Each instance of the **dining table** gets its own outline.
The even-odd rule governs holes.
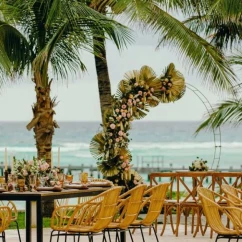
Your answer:
[[[25,201],[26,205],[26,230],[25,228],[26,234],[26,242],[34,242],[32,238],[32,230],[31,226],[32,222],[32,206],[33,202],[36,202],[36,238],[35,242],[39,242],[43,242],[43,228],[42,205],[42,201],[48,201],[57,199],[74,198],[81,197],[94,196],[106,191],[110,187],[90,187],[86,190],[70,189],[64,189],[60,191],[45,191],[23,192],[4,192],[0,194],[0,200],[23,201]]]

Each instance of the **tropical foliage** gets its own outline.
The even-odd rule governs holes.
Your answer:
[[[1,1],[0,6],[2,17],[0,23],[0,68],[7,76],[21,75],[26,71],[30,72],[35,86],[36,98],[36,102],[33,106],[33,120],[26,126],[29,130],[33,128],[35,135],[38,158],[45,157],[48,163],[50,163],[51,155],[52,137],[54,133],[54,128],[59,127],[57,123],[53,118],[55,113],[54,108],[57,103],[55,98],[51,98],[50,94],[52,81],[49,77],[50,74],[58,78],[66,79],[70,72],[74,73],[79,70],[85,70],[85,66],[80,55],[80,50],[85,50],[93,53],[93,37],[102,37],[103,30],[112,39],[116,42],[122,45],[125,37],[129,36],[128,30],[120,24],[100,14],[87,6],[86,1],[50,0],[16,0],[14,1]],[[102,44],[96,41],[95,45],[101,48]]]
[[[95,135],[92,140],[90,146],[90,150],[92,154],[98,161],[98,169],[107,177],[115,183],[120,184],[120,181],[131,179],[131,174],[125,175],[130,172],[131,167],[130,163],[132,159],[131,153],[128,148],[128,145],[130,141],[129,134],[130,127],[133,120],[145,117],[151,107],[155,107],[160,103],[173,102],[181,98],[185,91],[185,84],[183,76],[175,69],[174,64],[170,64],[163,75],[157,76],[153,70],[149,66],[144,66],[139,70],[131,71],[125,74],[125,79],[120,81],[117,92],[113,97],[112,109],[107,112],[105,116],[105,122],[103,125],[103,131]]]

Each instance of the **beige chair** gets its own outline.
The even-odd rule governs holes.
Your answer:
[[[145,240],[142,229],[147,227],[151,228],[152,227],[156,237],[157,242],[159,242],[157,235],[157,232],[154,227],[154,223],[160,215],[163,205],[165,201],[167,190],[170,185],[170,183],[163,183],[152,187],[146,191],[145,191],[144,195],[144,199],[142,204],[142,208],[147,205],[148,205],[148,210],[146,215],[143,219],[139,220],[136,220],[130,224],[129,229],[130,236],[132,241],[133,241],[132,235],[130,229],[132,229],[139,228],[142,236],[143,242],[145,242]],[[147,195],[151,195],[147,197],[146,198]]]
[[[234,217],[235,212],[241,218],[242,214],[242,210],[238,208],[234,207],[232,207],[220,206],[216,201],[216,197],[220,198],[218,199],[223,199],[223,196],[212,191],[206,188],[200,187],[197,190],[202,203],[204,213],[208,224],[211,228],[211,229],[217,233],[217,236],[215,242],[219,239],[227,238],[229,241],[233,238],[237,239],[237,241],[241,238],[242,232],[242,221]],[[225,214],[232,223],[233,224],[233,228],[231,229],[225,226],[222,221],[221,218],[221,213]]]
[[[3,242],[6,242],[5,230],[8,228],[11,221],[11,217],[12,217],[11,213],[12,213],[9,207],[7,206],[0,206],[0,231],[2,239]]]
[[[104,230],[112,220],[116,212],[117,203],[122,187],[114,187],[98,195],[86,202],[73,206],[70,205],[57,207],[54,211],[52,215],[51,221],[51,225],[52,231],[50,237],[50,242],[52,241],[52,237],[57,235],[58,237],[64,234],[66,242],[67,236],[78,236],[78,242],[81,236],[88,236],[89,242],[93,241],[93,236],[102,232],[105,239]]]
[[[11,212],[11,222],[15,222],[16,224],[19,240],[21,242],[21,238],[19,229],[18,220],[17,222],[18,216],[18,211],[15,205],[12,201],[6,200],[2,201],[4,200],[0,200],[0,206],[6,206],[10,208]]]

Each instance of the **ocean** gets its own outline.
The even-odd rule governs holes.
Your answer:
[[[129,146],[133,156],[133,166],[156,167],[158,166],[160,170],[171,167],[179,169],[183,168],[188,169],[189,165],[198,157],[208,161],[208,165],[210,169],[223,168],[229,168],[240,169],[242,165],[242,127],[235,128],[227,126],[221,128],[221,132],[206,131],[202,131],[195,137],[194,133],[199,124],[198,122],[152,122],[136,121],[132,123],[132,128],[129,133],[131,141]],[[57,166],[58,154],[58,147],[60,147],[60,162],[61,166],[66,166],[71,165],[78,166],[82,166],[96,165],[96,161],[91,155],[89,151],[89,144],[92,138],[101,128],[99,122],[59,122],[60,128],[55,130],[55,134],[53,138],[53,155],[54,165]],[[27,122],[0,122],[0,165],[4,160],[4,154],[5,148],[7,148],[9,165],[10,161],[14,155],[17,159],[32,159],[36,154],[35,142],[33,131],[27,131],[26,126]],[[16,202],[18,209],[24,209],[24,202]],[[141,174],[144,178],[147,182],[147,174]],[[76,173],[73,180],[78,179],[78,173]],[[99,176],[94,173],[93,176]],[[215,146],[222,146],[220,147],[215,148]]]
[[[228,126],[222,127],[220,132],[206,131],[201,131],[197,136],[193,135],[200,122],[152,122],[136,121],[132,123],[132,128],[129,133],[131,141],[129,146],[133,156],[133,166],[141,166],[143,160],[143,166],[158,166],[162,168],[171,167],[186,168],[198,157],[208,161],[208,165],[210,169],[221,168],[228,168],[232,167],[238,169],[242,167],[242,127],[234,127]],[[53,155],[54,165],[57,165],[58,147],[60,147],[60,163],[62,166],[75,165],[91,165],[95,166],[96,161],[91,155],[89,151],[89,144],[93,136],[101,130],[99,122],[59,122],[60,128],[55,130],[55,134],[53,138]],[[0,162],[4,160],[4,151],[7,147],[9,164],[12,156],[14,156],[18,159],[30,159],[36,155],[35,141],[33,131],[27,131],[26,126],[27,122],[0,122]],[[218,158],[214,160],[214,155]]]

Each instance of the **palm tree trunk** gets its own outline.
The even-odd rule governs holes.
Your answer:
[[[103,38],[94,37],[94,49],[97,53],[99,55],[95,55],[95,61],[97,77],[98,81],[99,95],[102,118],[103,125],[105,122],[105,115],[106,111],[111,109],[112,105],[112,101],[111,88],[108,70],[108,67],[106,58],[105,39]],[[95,45],[98,41],[99,45],[99,46]],[[101,44],[102,42],[101,47],[100,46],[100,42]]]
[[[53,120],[53,116],[56,112],[52,109],[55,105],[55,99],[52,100],[50,97],[50,92],[51,80],[46,87],[40,85],[35,82],[36,86],[35,85],[36,97],[36,103],[32,106],[33,114],[33,118],[31,122],[27,125],[27,129],[30,130],[33,128],[35,134],[37,153],[37,158],[45,158],[47,162],[51,165],[51,156],[52,142],[52,138],[54,134],[54,129],[59,127],[57,123]]]

